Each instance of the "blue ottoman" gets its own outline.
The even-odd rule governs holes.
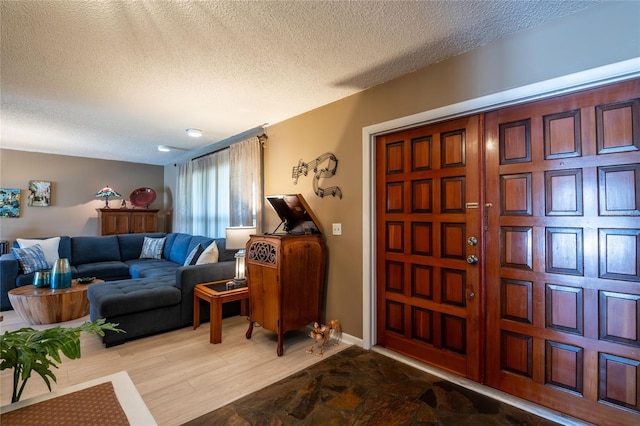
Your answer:
[[[104,318],[107,322],[118,323],[125,333],[106,332],[103,338],[103,342],[107,347],[122,343],[126,341],[180,327],[181,299],[181,290],[175,287],[175,279],[159,277],[123,280],[92,284],[87,291],[87,295],[90,305],[90,319],[94,321]]]

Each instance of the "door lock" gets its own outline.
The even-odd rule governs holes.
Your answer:
[[[478,263],[479,258],[475,255],[469,255],[466,259],[467,263],[470,264],[474,264]]]
[[[476,237],[470,236],[472,237],[468,237],[467,242],[469,246],[473,246],[477,245],[478,241]]]

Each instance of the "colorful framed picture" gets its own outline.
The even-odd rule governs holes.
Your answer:
[[[21,191],[20,189],[16,189],[0,188],[0,217],[12,218],[16,218],[20,217],[20,199]]]
[[[45,207],[50,206],[51,200],[51,182],[46,181],[30,180],[29,185],[28,206]]]

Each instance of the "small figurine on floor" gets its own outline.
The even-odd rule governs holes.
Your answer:
[[[334,345],[338,345],[341,338],[342,330],[340,324],[337,320],[331,320],[327,325],[321,326],[315,321],[314,326],[308,335],[315,341],[311,348],[306,351],[307,353],[312,354],[316,345],[319,345],[320,350],[317,354],[317,356],[323,356],[324,347],[331,339],[335,340]]]

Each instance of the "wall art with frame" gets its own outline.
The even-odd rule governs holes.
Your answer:
[[[20,201],[21,191],[20,189],[0,188],[0,217],[7,218],[20,218]]]
[[[47,207],[51,205],[51,182],[48,181],[33,180],[29,181],[29,185],[28,206],[43,207]]]

